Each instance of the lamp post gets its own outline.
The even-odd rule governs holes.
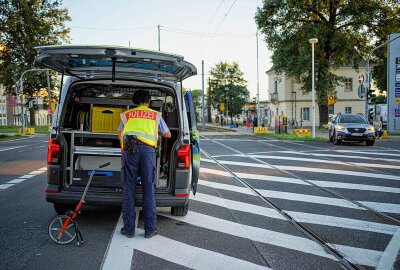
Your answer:
[[[19,81],[20,92],[21,98],[21,107],[22,125],[22,134],[24,137],[25,133],[25,115],[24,106],[23,87],[23,79],[26,73],[32,72],[43,71],[49,71],[49,69],[28,69],[30,70],[25,70],[21,75]],[[51,82],[48,79],[48,84]],[[49,89],[50,89],[50,85],[48,85],[48,88]]]
[[[315,98],[315,79],[314,60],[314,45],[319,42],[317,38],[311,38],[313,39],[309,39],[309,41],[312,47],[312,138],[315,138]]]
[[[297,93],[296,91],[292,91],[292,93],[294,96],[294,120],[297,121]],[[292,119],[293,117],[293,111],[292,112]],[[292,109],[293,110],[293,106]]]

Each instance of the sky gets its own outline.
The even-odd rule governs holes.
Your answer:
[[[178,54],[182,56],[197,67],[198,75],[185,80],[184,87],[192,89],[202,89],[202,60],[204,60],[205,88],[207,87],[208,73],[219,61],[238,62],[241,70],[244,74],[251,98],[256,96],[257,90],[257,57],[256,26],[254,18],[257,8],[261,6],[263,0],[129,0],[79,0],[63,0],[63,7],[67,8],[72,20],[65,25],[70,27],[71,44],[80,45],[109,45],[130,46],[134,48],[140,48],[158,50],[158,25],[160,25],[160,45],[162,51]],[[258,52],[260,100],[266,100],[268,83],[265,72],[272,66],[270,59],[271,54],[267,48],[260,34]]]

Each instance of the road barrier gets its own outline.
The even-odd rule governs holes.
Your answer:
[[[311,132],[310,129],[293,129],[293,133],[294,135],[303,136],[311,136]]]
[[[35,129],[33,128],[25,128],[25,135],[34,135],[35,133]],[[18,131],[18,134],[21,135],[22,135],[22,129],[21,127]]]
[[[254,133],[257,134],[266,134],[268,133],[268,129],[269,128],[260,126],[258,127],[254,127]]]
[[[383,139],[388,139],[388,135],[386,130],[383,130],[381,137]]]

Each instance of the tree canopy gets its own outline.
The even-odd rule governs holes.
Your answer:
[[[229,63],[226,61],[221,61],[214,66],[210,71],[210,83],[208,93],[208,100],[214,107],[220,109],[217,104],[224,103],[225,105],[225,109],[228,108],[228,113],[232,122],[232,117],[236,116],[242,113],[243,107],[248,99],[249,97],[249,92],[247,88],[247,81],[243,77],[243,73],[240,69],[238,62]]]
[[[34,61],[36,54],[35,46],[46,45],[54,45],[68,41],[68,36],[70,29],[65,26],[65,22],[70,20],[67,9],[61,8],[62,0],[0,0],[0,83],[4,85],[6,92],[13,93],[15,89],[17,82],[24,71],[34,67]],[[24,82],[24,92],[27,96],[31,96],[38,92],[41,87],[47,87],[46,74],[42,73],[28,74]]]
[[[283,72],[302,84],[305,92],[311,91],[311,47],[309,43],[309,38],[318,38],[318,43],[315,47],[316,94],[320,109],[320,123],[327,122],[327,92],[332,91],[344,78],[335,75],[331,71],[337,67],[350,66],[357,69],[365,67],[364,60],[373,47],[384,42],[388,34],[400,30],[400,3],[396,0],[326,0],[322,1],[312,0],[264,0],[262,7],[258,8],[255,18],[258,27],[263,34],[268,47],[273,52],[272,59],[274,68],[277,73]],[[384,49],[376,54],[381,57],[376,61],[376,65],[374,77],[380,80],[386,80],[382,74]],[[380,83],[379,88],[385,85]]]

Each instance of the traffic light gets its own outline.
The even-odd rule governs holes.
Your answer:
[[[369,88],[367,92],[367,98],[369,101],[369,103],[375,103],[376,97],[375,90],[374,90],[370,88]]]

